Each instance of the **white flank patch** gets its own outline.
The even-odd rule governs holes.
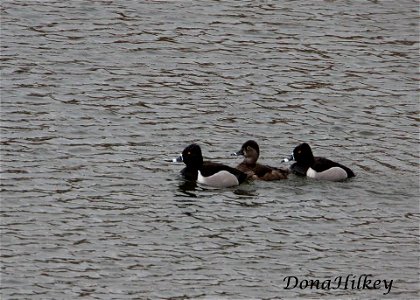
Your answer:
[[[312,168],[308,168],[307,173],[306,171],[306,176],[312,178],[316,178],[316,177],[318,173],[314,170]]]
[[[197,182],[203,184],[214,187],[221,188],[234,186],[239,185],[239,182],[236,176],[227,171],[223,170],[222,170],[209,177],[203,177],[200,171],[198,171],[198,175]]]
[[[334,181],[339,181],[343,180],[347,178],[347,174],[345,170],[339,167],[333,167],[331,168],[326,170],[322,172],[317,172],[311,168],[308,169],[306,173],[307,177],[313,178],[316,179]]]

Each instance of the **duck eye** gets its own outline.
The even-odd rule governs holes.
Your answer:
[[[188,150],[187,155],[190,155],[192,153],[189,151]]]
[[[301,152],[301,150],[299,150],[298,153],[299,155]]]

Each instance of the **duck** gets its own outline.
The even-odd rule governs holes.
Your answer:
[[[239,151],[233,153],[233,155],[238,156],[242,155],[245,159],[235,168],[247,174],[253,179],[268,181],[287,179],[289,171],[288,170],[274,167],[257,163],[260,153],[259,144],[253,140],[249,140],[244,143]]]
[[[295,147],[290,157],[283,159],[283,162],[296,161],[295,163],[291,165],[290,170],[295,174],[301,176],[305,176],[311,178],[322,180],[335,181],[342,181],[355,176],[354,172],[349,168],[343,165],[323,157],[316,157],[314,156],[311,148],[308,143],[302,143]]]
[[[205,161],[203,159],[201,148],[199,145],[194,143],[188,146],[183,150],[181,155],[173,160],[175,162],[183,162],[187,166],[180,172],[183,178],[190,181],[195,181],[204,185],[217,188],[223,188],[237,186],[246,181],[248,176],[243,172],[234,168],[217,162]]]

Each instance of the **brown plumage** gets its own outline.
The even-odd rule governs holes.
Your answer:
[[[268,181],[284,179],[287,179],[287,176],[290,172],[286,169],[277,168],[257,163],[259,156],[259,147],[257,143],[253,140],[249,140],[242,145],[241,150],[235,153],[235,155],[244,155],[244,160],[235,168],[245,173],[253,179],[256,179]]]

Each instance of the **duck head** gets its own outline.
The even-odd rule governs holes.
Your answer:
[[[258,159],[260,151],[259,148],[258,144],[254,141],[253,140],[249,140],[243,144],[240,150],[232,154],[236,156],[237,156],[241,155],[245,157],[244,162],[247,164],[255,164]]]

